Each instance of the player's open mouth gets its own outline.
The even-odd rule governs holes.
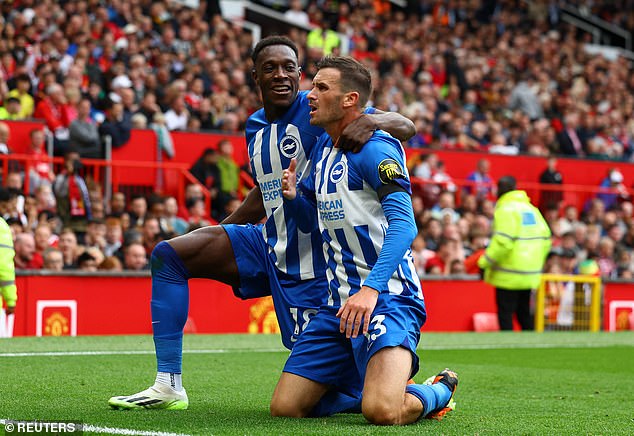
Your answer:
[[[309,115],[310,113],[311,117],[317,110],[317,107],[313,105],[309,105],[310,109]]]
[[[276,86],[270,89],[277,94],[281,95],[285,95],[291,92],[291,87],[289,86]]]

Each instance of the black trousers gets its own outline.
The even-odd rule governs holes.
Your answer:
[[[522,330],[534,330],[534,319],[530,312],[530,304],[531,290],[509,290],[500,288],[496,288],[496,300],[499,325],[501,330],[513,330],[513,314],[516,315]]]

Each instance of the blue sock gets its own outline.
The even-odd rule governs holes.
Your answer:
[[[421,414],[421,418],[426,416],[430,413],[441,409],[447,405],[451,397],[451,392],[448,387],[441,383],[438,383],[431,385],[411,384],[406,386],[406,392],[412,394],[422,402],[423,406],[423,413]]]
[[[321,417],[330,416],[339,413],[361,413],[361,404],[362,400],[361,396],[354,397],[335,390],[330,390],[324,395],[310,413],[310,417]]]
[[[163,241],[156,246],[151,255],[152,291],[151,307],[153,334],[155,346],[158,370],[159,372],[182,373],[182,348],[183,330],[187,319],[189,302],[189,292],[188,283],[189,273],[183,263],[174,250],[167,242]]]

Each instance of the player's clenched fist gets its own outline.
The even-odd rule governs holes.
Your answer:
[[[297,194],[296,189],[296,169],[297,163],[294,157],[290,162],[289,167],[283,171],[283,175],[281,184],[282,186],[282,193],[285,198],[289,200],[294,200]]]

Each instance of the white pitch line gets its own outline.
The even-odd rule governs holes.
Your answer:
[[[427,350],[483,350],[506,349],[573,348],[606,348],[616,346],[632,346],[632,344],[618,343],[604,343],[588,344],[560,343],[540,344],[518,343],[516,344],[490,344],[436,345],[421,345],[417,348],[422,351]],[[0,358],[5,357],[26,357],[77,356],[97,356],[120,355],[153,355],[156,353],[151,350],[142,350],[110,351],[103,350],[99,351],[62,351],[40,352],[18,352],[0,353]],[[239,353],[258,353],[287,352],[287,350],[280,348],[271,348],[267,349],[214,349],[184,350],[183,354],[216,354]]]
[[[127,435],[150,436],[191,436],[187,434],[177,433],[162,432],[152,431],[144,431],[131,429],[110,427],[103,427],[95,426],[88,424],[83,424],[83,431],[86,432],[102,433],[120,435]]]
[[[620,343],[602,343],[590,344],[560,343],[542,344],[519,343],[515,344],[475,344],[471,345],[467,344],[451,346],[453,345],[439,345],[441,346],[431,345],[426,346],[419,344],[418,349],[422,351],[427,350],[483,350],[506,349],[514,349],[565,348],[607,348],[617,346],[627,346],[631,348],[632,344]]]
[[[153,355],[156,353],[151,350],[139,350],[117,351],[64,351],[42,352],[26,352],[0,353],[0,357],[35,357],[40,356],[44,357],[59,356],[95,356],[118,355]],[[212,354],[235,353],[259,353],[282,352],[287,350],[280,348],[270,349],[218,349],[196,350],[184,350],[183,354]]]
[[[90,424],[82,424],[82,431],[85,432],[100,433],[131,436],[192,436],[188,434],[153,431],[137,430],[124,428],[95,426]],[[0,419],[0,424],[4,425],[8,422],[12,422],[16,423],[21,422],[33,422],[33,420],[22,420]],[[46,422],[52,422],[54,421],[46,420]]]

